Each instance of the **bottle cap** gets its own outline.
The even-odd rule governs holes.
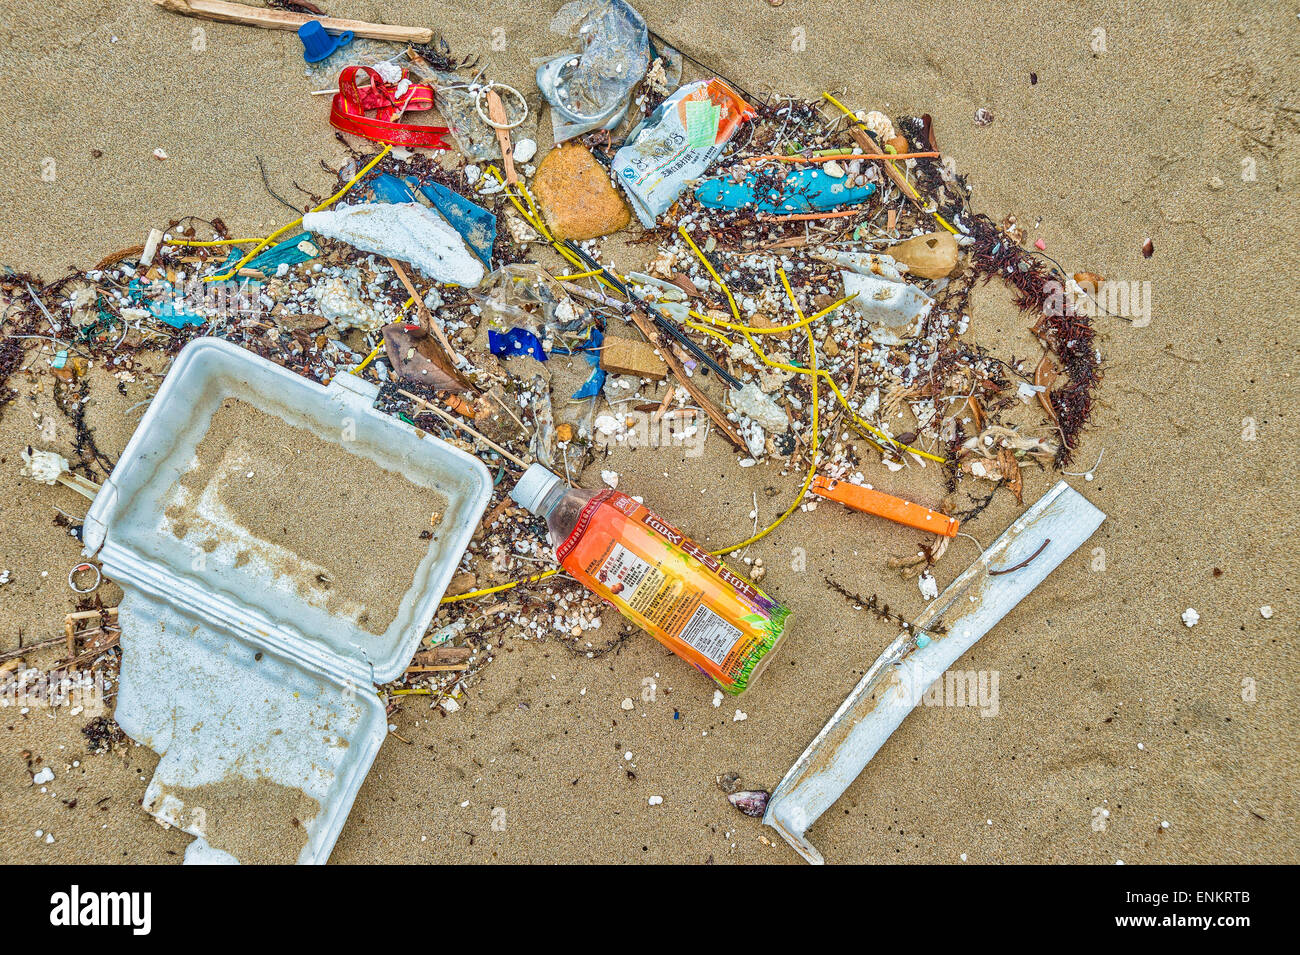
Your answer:
[[[531,464],[509,494],[515,502],[537,516],[545,516],[538,510],[546,496],[562,479],[540,464]]]

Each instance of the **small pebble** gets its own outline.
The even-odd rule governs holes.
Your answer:
[[[518,162],[526,162],[534,157],[537,150],[537,145],[535,141],[531,139],[522,139],[514,145],[513,154],[513,159]]]

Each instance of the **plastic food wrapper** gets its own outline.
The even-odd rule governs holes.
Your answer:
[[[629,135],[627,142],[615,155],[612,171],[627,193],[641,223],[651,229],[690,182],[699,178],[718,157],[742,123],[757,116],[756,111],[724,82],[715,78],[684,85],[669,97]],[[692,146],[692,135],[702,142],[701,128],[714,130],[710,146]],[[718,109],[715,128],[713,108]]]
[[[582,48],[580,54],[571,52],[543,61],[537,71],[537,83],[551,107],[554,139],[558,143],[599,128],[612,129],[624,119],[632,90],[645,75],[650,62],[650,47],[647,26],[639,13],[623,0],[572,0],[558,10],[549,25],[553,31],[580,39]]]

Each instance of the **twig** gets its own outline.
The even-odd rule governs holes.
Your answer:
[[[458,367],[462,363],[462,359],[452,346],[441,326],[434,319],[401,263],[391,257],[387,259],[405,288],[414,300],[418,313],[425,324],[427,330],[434,333],[443,347],[454,367]]]
[[[29,652],[47,648],[65,642],[65,636],[58,636],[47,640],[14,649],[8,651],[0,652],[0,661],[3,661],[23,656]]]
[[[220,0],[152,0],[155,4],[175,13],[205,19],[264,28],[296,31],[305,23],[317,20],[331,33],[351,32],[360,37],[399,43],[429,44],[433,38],[433,30],[429,28],[404,27],[273,10]]]
[[[397,389],[398,393],[415,402],[453,426],[468,433],[511,462],[521,469],[526,469],[528,464],[503,448],[472,427],[424,399],[403,389]]]
[[[1019,563],[1010,567],[996,570],[990,569],[987,575],[992,576],[1006,574],[1025,567],[1029,564],[1051,543],[1051,539],[1047,538],[1032,555]]]

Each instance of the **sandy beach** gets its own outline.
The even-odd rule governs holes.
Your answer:
[[[852,5],[807,0],[667,3],[636,4],[654,31],[755,94],[835,95],[854,108],[931,115],[940,146],[971,179],[974,208],[999,222],[1009,214],[1066,269],[1151,285],[1150,324],[1095,319],[1105,375],[1096,412],[1072,465],[1069,482],[1108,515],[1099,531],[956,665],[998,675],[996,716],[972,707],[918,707],[811,835],[831,863],[1294,863],[1300,860],[1297,599],[1296,308],[1288,285],[1300,271],[1297,243],[1297,15],[1287,4],[1063,3]],[[454,714],[405,702],[354,805],[331,862],[795,863],[799,858],[773,833],[729,804],[717,779],[738,773],[744,789],[771,789],[897,631],[838,593],[876,594],[909,619],[925,606],[916,585],[885,566],[918,535],[822,501],[746,551],[769,568],[763,587],[793,608],[790,639],[753,690],[715,706],[713,685],[643,633],[592,657],[553,640],[506,638]],[[236,236],[266,235],[293,216],[267,193],[328,195],[344,158],[293,34],[185,19],[140,0],[76,0],[7,10],[0,32],[0,76],[10,91],[10,120],[0,141],[0,264],[50,280],[94,263],[184,214],[221,218]],[[144,746],[88,755],[82,713],[0,708],[0,861],[12,863],[178,863],[191,836],[158,826],[139,805],[158,758]],[[88,502],[67,488],[37,485],[18,474],[26,444],[69,452],[76,434],[53,404],[50,375],[15,375],[0,417],[0,571],[0,652],[59,636],[76,597],[65,583],[81,547],[54,518],[84,515]],[[748,469],[716,434],[698,459],[668,449],[618,450],[577,478],[596,488],[603,468],[704,544],[729,544],[775,518],[798,490],[799,477],[770,462]],[[546,25],[558,3],[328,0],[331,15],[433,26],[457,53],[479,54],[497,79],[532,91],[533,59],[565,48]],[[127,385],[93,368],[86,422],[105,457],[120,456],[159,378],[144,369]],[[1005,288],[975,289],[971,340],[1026,357],[1038,347]],[[875,486],[934,505],[944,496],[938,467],[893,473],[874,467]],[[1023,510],[1007,493],[962,528],[986,546]],[[961,537],[934,571],[941,589],[979,555],[976,544]],[[1027,505],[1059,479],[1037,468],[1024,479]],[[620,264],[640,252],[613,238],[601,247]],[[53,667],[58,646],[27,656],[28,666]],[[616,639],[621,621],[611,610],[598,637]],[[54,782],[32,784],[36,765],[53,768]],[[98,593],[111,607],[121,591],[108,583]]]

